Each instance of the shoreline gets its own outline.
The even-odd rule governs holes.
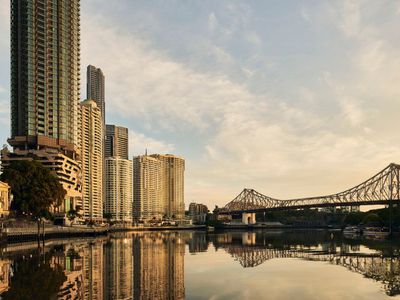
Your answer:
[[[63,226],[49,227],[45,227],[44,235],[41,228],[39,235],[37,229],[38,228],[6,228],[1,231],[1,237],[0,244],[8,244],[41,240],[60,239],[67,238],[104,236],[116,232],[135,232],[158,231],[171,231],[194,230],[205,230],[208,228],[204,225],[195,225],[193,226],[181,226],[133,227],[100,228],[94,227],[95,228],[72,227]]]

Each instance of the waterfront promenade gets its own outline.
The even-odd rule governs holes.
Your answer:
[[[146,227],[142,226],[140,227],[128,226],[124,227],[108,226],[101,227],[89,226],[60,226],[46,225],[45,228],[41,227],[38,235],[38,231],[37,226],[16,227],[2,228],[1,231],[1,241],[4,243],[8,243],[30,241],[40,239],[65,238],[76,237],[86,237],[104,235],[114,232],[143,231],[165,231],[188,230],[202,230],[207,229],[205,225],[175,226],[150,226]]]

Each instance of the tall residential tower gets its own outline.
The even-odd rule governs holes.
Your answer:
[[[101,69],[91,65],[87,66],[87,99],[91,99],[95,101],[97,105],[101,112],[102,116],[103,124],[105,124],[105,78],[103,73]]]
[[[80,125],[80,140],[79,144],[81,152],[82,164],[82,187],[83,201],[82,205],[84,218],[95,221],[101,221],[103,218],[103,134],[103,125],[101,113],[95,101],[88,99],[80,103],[81,108]]]
[[[120,126],[113,125],[107,124],[106,127],[105,153],[105,157],[119,157],[124,159],[128,159],[129,148],[128,143],[128,128]]]
[[[80,0],[11,0],[11,137],[7,142],[16,149],[33,149],[37,150],[47,148],[56,149],[66,152],[70,157],[74,153],[77,140],[77,128],[78,106],[80,95]]]

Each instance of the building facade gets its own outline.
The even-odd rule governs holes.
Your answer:
[[[7,142],[16,149],[45,149],[49,148],[64,151],[67,156],[73,157],[77,140],[78,105],[80,97],[80,0],[11,0],[11,137]]]
[[[95,101],[97,105],[101,112],[102,116],[103,124],[105,124],[105,78],[103,73],[101,69],[91,65],[87,66],[87,99],[91,99]]]
[[[11,199],[10,186],[5,182],[1,182],[0,180],[0,216],[1,218],[5,217],[9,215],[10,205]]]
[[[94,100],[88,99],[80,103],[80,135],[79,146],[81,155],[82,175],[82,208],[83,218],[94,221],[102,221],[103,217],[103,167],[104,163],[103,158],[103,125],[101,112]]]
[[[78,122],[80,91],[80,0],[11,0],[11,136],[7,142],[14,148],[12,153],[5,147],[1,152],[2,168],[6,168],[13,160],[36,160],[42,163],[44,167],[49,168],[58,178],[67,192],[65,203],[57,209],[60,214],[65,216],[66,211],[72,204],[80,199],[80,179],[79,154],[77,150],[78,136]]]
[[[6,168],[12,161],[33,160],[38,162],[52,173],[56,175],[66,192],[65,201],[58,207],[54,208],[55,216],[60,219],[65,217],[65,213],[72,209],[76,209],[76,206],[82,205],[82,189],[81,166],[79,162],[55,150],[43,149],[45,150],[25,150],[15,149],[12,153],[5,148],[1,151],[2,168]]]
[[[137,156],[133,158],[133,215],[135,222],[140,221],[161,220],[164,215],[163,198],[164,190],[162,176],[162,162],[155,158],[145,155],[143,156]]]
[[[170,154],[165,155],[155,154],[134,157],[133,164],[134,173],[133,178],[134,183],[133,187],[134,191],[134,219],[146,221],[154,219],[158,220],[162,219],[179,220],[184,219],[184,170],[185,168],[184,159]]]
[[[185,161],[184,159],[170,154],[163,155],[155,154],[150,156],[162,162],[162,169],[163,191],[163,208],[164,214],[167,218],[172,219],[184,219],[184,181]]]
[[[133,168],[132,161],[117,157],[112,158],[107,158],[105,161],[106,185],[106,195],[104,209],[105,213],[111,214],[111,220],[119,222],[130,223],[132,222],[133,204],[133,196],[132,192],[133,180]]]
[[[120,126],[113,125],[107,124],[106,127],[105,151],[105,157],[119,157],[124,159],[128,159],[129,152],[128,139],[129,137],[127,128]]]
[[[198,222],[202,223],[206,221],[207,214],[208,212],[208,208],[206,205],[192,202],[189,206],[189,215],[193,222]]]

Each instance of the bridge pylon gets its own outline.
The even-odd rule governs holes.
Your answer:
[[[256,214],[254,213],[242,213],[242,223],[245,224],[255,224],[256,222]]]

